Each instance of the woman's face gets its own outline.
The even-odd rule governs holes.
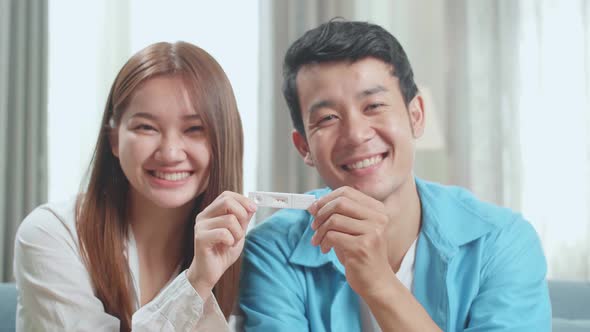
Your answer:
[[[147,200],[160,208],[172,208],[181,207],[193,202],[208,186],[211,150],[204,123],[198,111],[193,109],[188,94],[180,77],[172,76],[159,76],[144,82],[134,94],[111,139],[112,152],[119,160],[122,169],[130,184],[130,192],[134,199]]]

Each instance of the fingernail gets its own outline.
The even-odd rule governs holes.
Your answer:
[[[315,202],[313,202],[308,209],[308,212],[313,215],[315,214],[317,207],[317,201]]]
[[[255,212],[257,209],[257,205],[253,203],[249,203],[249,209],[253,212]]]

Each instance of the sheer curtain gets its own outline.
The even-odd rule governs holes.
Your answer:
[[[47,1],[25,0],[1,0],[0,5],[0,282],[13,280],[12,267],[13,239],[19,223],[31,209],[46,199],[47,173],[46,117],[47,81]]]
[[[518,74],[521,93],[519,103],[523,168],[522,209],[539,231],[549,263],[549,276],[553,278],[590,280],[590,31],[590,3],[583,0],[561,1],[550,0],[538,1],[521,1],[520,21],[521,43],[518,51],[521,64]]]

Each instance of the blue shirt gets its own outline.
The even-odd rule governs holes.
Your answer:
[[[422,223],[416,249],[413,294],[440,328],[445,331],[551,331],[551,310],[546,277],[546,262],[538,236],[530,224],[511,210],[480,201],[464,189],[440,185],[416,179],[422,210]],[[343,267],[333,251],[323,255],[319,248],[310,244],[314,231],[309,227],[313,218],[307,211],[285,209],[276,213],[249,233],[246,242],[241,276],[239,304],[245,318],[244,325],[246,331],[360,331],[359,298],[347,283]],[[311,192],[319,197],[328,193],[329,188]]]

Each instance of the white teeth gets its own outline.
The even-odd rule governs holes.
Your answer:
[[[158,178],[170,181],[179,181],[184,179],[190,176],[190,172],[173,172],[175,173],[166,172],[154,171],[153,174]]]
[[[352,164],[346,165],[347,168],[352,169],[360,169],[368,167],[378,163],[383,159],[382,155],[379,155],[359,161]]]

